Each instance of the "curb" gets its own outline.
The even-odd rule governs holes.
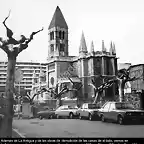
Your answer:
[[[13,128],[12,130],[20,137],[23,138],[27,138],[25,136],[21,134],[18,130]]]

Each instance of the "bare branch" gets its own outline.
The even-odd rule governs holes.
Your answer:
[[[4,19],[3,24],[7,27],[5,24],[6,20],[9,18],[11,11],[10,9],[8,16]]]
[[[1,49],[7,54],[10,52],[8,48],[8,46],[0,46]]]
[[[42,31],[43,31],[43,26],[42,29],[35,32],[31,32],[33,33],[29,36],[31,37],[26,41],[26,45],[27,44],[32,41],[30,40],[33,40],[33,36],[38,33]]]
[[[15,52],[17,55],[28,47],[29,41],[30,43],[33,38],[33,36],[43,30],[43,27],[42,29],[36,32],[32,32],[32,34],[31,34],[29,39],[27,39],[23,36],[22,35],[22,40],[20,40],[24,43],[21,43],[16,46],[15,46],[14,50],[15,48]],[[22,41],[26,40],[25,41],[25,42]]]
[[[23,97],[27,97],[30,101],[31,100],[30,96],[27,95]]]
[[[68,89],[69,88],[65,87],[59,92],[58,96],[59,94],[61,96],[62,95],[64,91],[68,91]]]
[[[15,47],[14,46],[14,50],[16,54],[17,55],[29,46],[25,43],[22,44],[20,44]]]
[[[83,85],[81,84],[79,88],[76,90],[79,91],[81,89]]]
[[[128,81],[134,81],[140,79],[141,76],[136,78],[135,76],[132,78],[128,79]]]
[[[93,84],[91,83],[87,85],[91,86],[96,90],[97,90],[96,86]]]
[[[35,93],[31,99],[31,102],[33,102],[34,98],[41,93],[36,93],[36,95]]]
[[[68,92],[70,90],[66,89],[62,92],[61,92],[60,96],[63,95],[63,94]]]
[[[72,84],[73,86],[74,84],[74,83],[68,75],[68,78]]]
[[[96,92],[96,95],[94,99],[93,104],[95,104],[97,100],[99,93],[100,92]]]

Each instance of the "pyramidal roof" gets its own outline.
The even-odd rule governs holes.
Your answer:
[[[57,5],[57,7],[54,14],[48,29],[50,29],[54,27],[58,27],[68,29],[68,27],[63,15],[59,7]]]
[[[80,42],[79,52],[87,52],[87,48],[85,39],[84,34],[82,31],[81,41]]]

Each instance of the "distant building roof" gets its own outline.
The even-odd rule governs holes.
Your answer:
[[[123,69],[128,69],[131,65],[131,63],[118,63],[118,70]]]
[[[132,65],[129,67],[135,67],[143,65],[144,67],[144,64],[135,64],[137,65]]]
[[[68,29],[68,27],[63,15],[59,7],[57,5],[57,7],[54,14],[48,29],[50,29],[54,27],[58,27]]]

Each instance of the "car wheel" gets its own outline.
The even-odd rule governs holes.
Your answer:
[[[82,117],[79,113],[79,118],[81,121]]]
[[[122,125],[123,123],[124,125],[124,120],[122,116],[118,116],[117,120],[118,124]]]
[[[57,114],[56,117],[58,119],[61,117]]]
[[[104,122],[105,122],[105,118],[104,115],[101,115],[101,121]]]
[[[89,119],[91,122],[92,120],[92,114],[89,114],[88,120]]]
[[[41,116],[39,116],[40,121],[42,119],[44,118]]]
[[[50,119],[53,119],[53,115],[50,115]]]
[[[70,113],[69,116],[70,119],[73,119],[73,113]]]

